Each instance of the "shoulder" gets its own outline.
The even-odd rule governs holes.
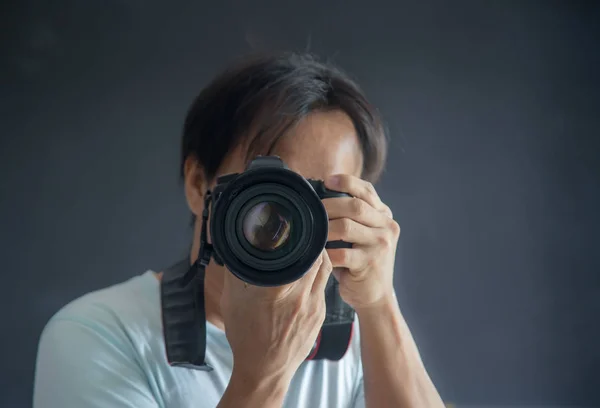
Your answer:
[[[73,342],[72,338],[77,338],[81,341],[103,341],[123,347],[135,347],[136,343],[142,341],[154,332],[160,329],[160,317],[159,284],[151,271],[122,283],[100,290],[89,293],[67,304],[52,317],[44,328],[40,342],[40,347],[45,344],[58,341],[65,343]]]
[[[149,330],[160,330],[160,305],[159,282],[151,271],[145,273],[118,284],[86,294],[66,305],[53,316],[46,325],[45,332],[57,325],[64,325],[69,322],[73,324],[86,327],[106,334],[113,333],[126,332],[132,339],[147,336]]]
[[[39,342],[34,390],[34,406],[87,406],[88,399],[105,402],[111,406],[122,406],[115,402],[125,394],[134,402],[155,400],[153,394],[147,387],[147,372],[142,357],[145,350],[152,349],[148,340],[156,337],[154,333],[160,330],[160,309],[158,280],[154,284],[150,279],[157,280],[147,273],[115,286],[87,294],[65,306],[50,319],[43,331]]]
[[[144,316],[150,317],[151,315],[159,312],[158,302],[159,298],[159,283],[151,271],[110,287],[95,291],[82,296],[66,305],[51,318],[48,324],[50,325],[57,321],[68,320],[82,322],[111,323]],[[147,323],[147,319],[142,319],[142,323]]]
[[[119,284],[89,293],[71,302],[58,311],[47,323],[42,333],[41,343],[57,340],[69,342],[69,337],[87,333],[88,337],[109,340],[126,340],[131,341],[148,336],[149,331],[160,328],[160,318],[159,283],[151,271],[144,274],[137,276]]]

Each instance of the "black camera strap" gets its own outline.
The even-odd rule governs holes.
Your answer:
[[[204,280],[205,268],[197,262],[190,266],[190,259],[185,259],[165,270],[161,280],[161,296],[163,329],[167,358],[170,365],[207,371],[213,370],[205,361],[206,345],[206,322],[204,298]],[[193,280],[188,282],[191,270],[195,270],[193,274]]]

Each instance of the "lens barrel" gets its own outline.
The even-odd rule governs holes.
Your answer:
[[[302,277],[311,267],[326,245],[328,232],[328,217],[320,198],[309,181],[289,169],[280,161],[271,161],[257,166],[251,166],[243,173],[227,176],[226,181],[217,186],[212,207],[210,228],[213,247],[221,261],[235,275],[242,280],[255,285],[264,286],[277,286],[292,282]]]

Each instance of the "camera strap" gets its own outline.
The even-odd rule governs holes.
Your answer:
[[[164,271],[161,280],[161,301],[163,330],[167,359],[170,365],[207,371],[213,370],[205,361],[206,345],[206,322],[204,298],[204,282],[205,268],[198,262],[190,266],[190,259],[186,258]],[[193,280],[189,281],[191,275]]]

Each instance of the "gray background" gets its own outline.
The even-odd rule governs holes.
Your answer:
[[[600,301],[598,236],[600,200],[598,177],[600,82],[599,2],[565,1],[358,2],[340,1],[202,2],[96,1],[28,1],[1,3],[2,18],[0,187],[0,258],[2,263],[0,407],[30,406],[36,347],[43,325],[64,303],[89,291],[122,281],[149,268],[159,269],[183,256],[189,243],[188,214],[177,178],[178,141],[185,111],[198,90],[232,58],[253,49],[306,49],[338,62],[359,80],[387,119],[392,136],[390,163],[378,189],[403,226],[395,278],[400,301],[432,376],[446,401],[473,405],[516,404],[600,406]]]

